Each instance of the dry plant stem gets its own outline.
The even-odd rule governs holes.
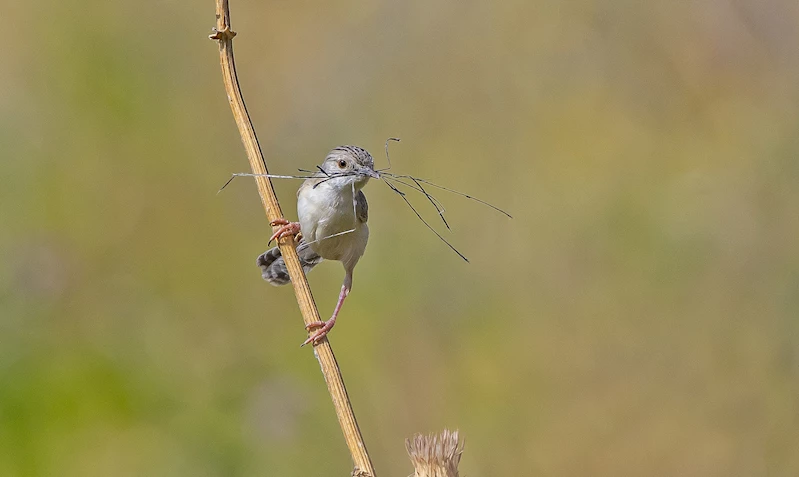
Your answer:
[[[242,97],[236,74],[232,44],[232,40],[235,34],[230,27],[230,18],[227,0],[216,0],[216,28],[210,38],[218,41],[224,84],[232,111],[242,139],[253,174],[267,174],[267,168]],[[328,340],[324,338],[314,348],[314,352],[320,364],[341,427],[355,467],[353,475],[374,477],[375,473],[354,415],[340,371]],[[294,242],[290,236],[279,240],[279,246],[287,267],[303,319],[306,325],[318,321],[322,321],[312,295],[311,290],[299,261]],[[258,176],[255,180],[269,222],[282,217],[282,213],[269,177]]]

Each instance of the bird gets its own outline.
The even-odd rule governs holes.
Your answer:
[[[303,270],[307,273],[324,260],[339,261],[343,264],[345,275],[336,306],[330,319],[312,323],[306,326],[307,331],[315,330],[302,345],[319,343],[333,327],[343,304],[352,289],[354,268],[364,253],[369,236],[368,222],[368,203],[362,189],[371,178],[380,179],[380,174],[374,170],[374,160],[369,152],[358,146],[347,145],[334,148],[317,168],[318,170],[305,180],[297,192],[297,206],[298,222],[291,222],[282,217],[269,223],[274,226],[280,226],[270,238],[269,242],[292,235],[298,243],[297,250]],[[290,284],[290,278],[279,248],[275,247],[264,252],[256,259],[264,280],[275,286]]]

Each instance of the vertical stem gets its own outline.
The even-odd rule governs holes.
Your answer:
[[[232,39],[236,34],[231,30],[228,0],[216,0],[216,26],[210,38],[218,41],[224,83],[231,109],[242,139],[253,174],[268,174],[266,164],[244,102],[236,74],[232,43]],[[314,353],[319,363],[341,427],[355,467],[353,475],[361,477],[374,477],[375,473],[348,397],[343,380],[329,341],[325,337],[314,348]],[[279,246],[287,267],[303,319],[306,325],[321,320],[308,283],[297,254],[295,244],[290,236],[279,240]],[[282,213],[270,179],[259,175],[255,181],[267,217],[270,222],[281,217]]]

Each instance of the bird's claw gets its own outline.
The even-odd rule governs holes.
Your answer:
[[[310,332],[310,331],[318,328],[318,330],[310,336],[302,343],[301,347],[302,347],[310,343],[317,344],[324,338],[333,327],[335,323],[335,319],[331,319],[327,321],[319,321],[311,323],[305,326],[306,330]]]
[[[275,226],[282,226],[276,230],[270,238],[268,244],[277,239],[278,241],[283,238],[289,236],[294,236],[295,242],[298,242],[302,236],[299,222],[291,222],[283,218],[279,218],[270,222],[270,225]]]

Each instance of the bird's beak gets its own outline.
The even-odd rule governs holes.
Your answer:
[[[379,173],[369,168],[364,168],[362,171],[363,174],[375,179],[380,179],[380,177]]]

